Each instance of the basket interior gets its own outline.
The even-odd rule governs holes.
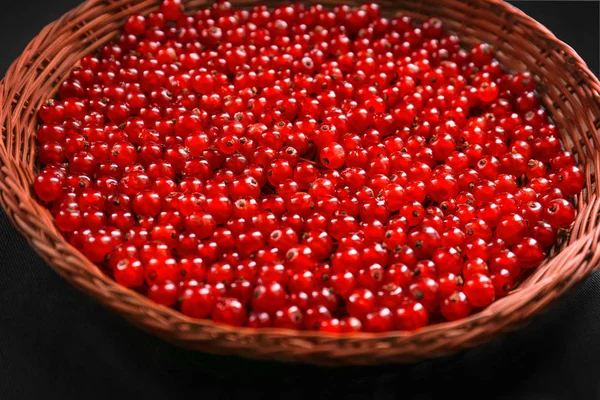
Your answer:
[[[583,193],[576,197],[575,202],[580,214],[570,235],[562,238],[549,254],[549,260],[569,243],[598,225],[598,215],[586,209],[591,201],[591,195],[597,191],[595,178],[599,165],[595,155],[599,144],[596,132],[600,127],[600,115],[597,108],[590,108],[586,101],[594,98],[598,102],[598,95],[585,85],[585,80],[570,54],[549,41],[546,33],[518,23],[513,14],[506,12],[504,6],[494,1],[486,3],[467,1],[440,2],[435,0],[419,1],[398,0],[394,1],[379,1],[383,14],[390,17],[402,12],[418,21],[434,16],[443,20],[449,30],[459,36],[463,45],[468,46],[483,41],[492,45],[496,51],[496,57],[503,66],[513,72],[530,71],[535,75],[542,103],[558,126],[564,147],[573,153],[589,179]],[[95,12],[89,11],[90,18],[78,19],[62,29],[71,33],[70,38],[60,50],[41,54],[34,61],[41,65],[36,68],[50,71],[48,75],[40,74],[41,91],[48,93],[47,98],[52,97],[60,84],[83,54],[91,53],[114,38],[128,15],[139,12],[145,14],[157,8],[159,1],[149,0],[133,3],[120,1],[101,3],[106,19],[97,17]],[[27,112],[26,120],[35,121],[35,113],[45,99],[37,97],[21,114]],[[238,7],[249,8],[257,4],[278,5],[280,1],[232,1]],[[30,142],[26,157],[27,163],[35,167],[35,142]],[[192,9],[206,6],[211,1],[193,0],[186,3],[187,7]],[[332,7],[338,2],[326,0],[317,3]],[[345,4],[358,5],[362,2],[346,1]],[[32,181],[34,175],[28,174],[28,184]],[[520,285],[529,281],[530,273]],[[30,134],[30,141],[35,139]]]

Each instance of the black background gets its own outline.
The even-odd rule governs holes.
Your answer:
[[[274,395],[288,399],[305,398],[445,398],[455,394],[461,396],[473,394],[483,398],[538,399],[600,399],[600,274],[596,273],[520,331],[508,334],[486,345],[451,357],[410,365],[394,365],[381,367],[332,369],[245,360],[234,357],[211,356],[179,349],[139,331],[70,286],[49,269],[12,227],[4,214],[0,212],[0,399],[108,398],[119,393],[145,399],[196,397],[201,399],[256,398]],[[547,26],[560,38],[576,49],[597,75],[599,67],[599,2],[517,1],[516,5]],[[0,69],[1,75],[42,27],[79,3],[75,0],[29,0],[12,2],[0,12]]]

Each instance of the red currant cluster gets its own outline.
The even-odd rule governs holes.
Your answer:
[[[123,285],[139,291],[157,303],[178,308],[186,315],[235,325],[313,329],[334,332],[413,330],[439,319],[458,320],[506,295],[525,269],[537,267],[557,238],[557,233],[573,224],[575,209],[567,199],[583,190],[584,176],[572,154],[562,149],[557,130],[540,104],[530,73],[505,73],[486,43],[463,50],[457,36],[447,33],[441,21],[432,17],[419,25],[406,16],[383,18],[376,3],[355,8],[290,5],[234,10],[226,0],[186,16],[180,0],[164,0],[159,12],[129,16],[118,39],[83,59],[59,88],[59,99],[49,101],[39,109],[39,162],[45,166],[33,183],[38,198],[50,207],[58,226],[70,243]]]

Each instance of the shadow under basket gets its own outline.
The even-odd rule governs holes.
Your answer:
[[[600,172],[599,134],[600,122],[600,83],[577,54],[544,27],[517,9],[499,0],[459,0],[380,1],[382,12],[390,16],[399,11],[418,20],[437,16],[468,45],[482,40],[490,44],[497,50],[497,59],[512,72],[528,70],[536,76],[542,102],[558,127],[564,146],[575,155],[586,176],[586,188],[576,197],[577,217],[569,236],[553,249],[548,260],[531,274],[510,294],[464,320],[435,324],[413,332],[337,335],[276,329],[233,328],[204,320],[193,320],[174,310],[155,304],[140,294],[119,285],[100,271],[95,265],[63,239],[49,211],[37,202],[32,193],[32,184],[36,171],[36,148],[35,137],[38,107],[56,93],[57,88],[80,58],[114,38],[127,16],[133,13],[145,14],[158,8],[160,0],[89,0],[44,28],[12,65],[1,84],[0,94],[2,129],[2,142],[0,146],[0,201],[11,221],[49,265],[69,282],[144,330],[181,346],[213,353],[236,354],[248,357],[328,365],[379,364],[393,362],[409,362],[448,354],[486,342],[502,332],[516,328],[595,269],[600,258],[598,216],[599,207],[597,177]],[[188,10],[208,5],[206,1],[193,0],[185,3]],[[238,7],[249,7],[259,2],[229,0]],[[321,4],[334,3],[328,0],[321,0]],[[266,0],[267,5],[277,4]]]

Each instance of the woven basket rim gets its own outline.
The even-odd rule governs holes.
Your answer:
[[[85,261],[79,267],[94,280],[100,280],[112,293],[135,298],[162,317],[170,318],[180,324],[208,327],[214,332],[253,335],[269,335],[302,339],[329,339],[348,342],[359,339],[383,339],[413,337],[436,331],[444,331],[459,326],[468,326],[483,316],[502,312],[504,303],[516,293],[533,295],[541,290],[544,286],[556,284],[564,276],[556,275],[546,277],[525,288],[518,288],[508,296],[498,300],[488,307],[462,320],[449,322],[442,322],[427,326],[415,331],[394,331],[379,333],[367,333],[363,332],[339,334],[316,331],[305,331],[277,328],[265,328],[235,327],[207,320],[201,320],[188,317],[176,310],[152,302],[140,293],[121,286],[109,277],[101,273],[99,269],[82,254],[61,237],[59,242],[72,254]],[[559,39],[547,28],[517,8],[501,0],[487,0],[487,2],[499,8],[500,12],[505,12],[520,23],[529,26],[554,47],[560,50],[583,76],[584,83],[591,89],[596,104],[600,104],[600,81],[590,70],[586,63],[570,46]],[[4,97],[8,83],[6,78],[17,74],[27,66],[23,63],[28,59],[32,44],[37,40],[44,40],[45,33],[75,16],[85,11],[94,4],[104,3],[102,0],[87,0],[57,20],[48,25],[30,42],[20,57],[12,63],[0,84],[0,99],[2,103],[12,100]],[[564,247],[554,258],[569,249],[600,236],[600,225]],[[40,244],[33,240],[30,234],[24,231],[20,224],[16,224],[11,213],[6,213],[36,251],[41,254],[52,268],[57,269],[40,251]],[[49,210],[36,202],[36,211],[53,220]],[[0,202],[5,210],[20,206],[7,203],[3,198]],[[8,120],[4,106],[0,111],[0,118]],[[30,193],[17,193],[19,199],[31,197]],[[0,156],[6,152],[4,141],[0,146]],[[597,268],[597,264],[589,267],[588,273]],[[0,157],[4,169],[4,157]],[[15,158],[10,153],[8,159]],[[204,1],[197,3],[206,5]],[[594,202],[599,203],[597,197]]]

